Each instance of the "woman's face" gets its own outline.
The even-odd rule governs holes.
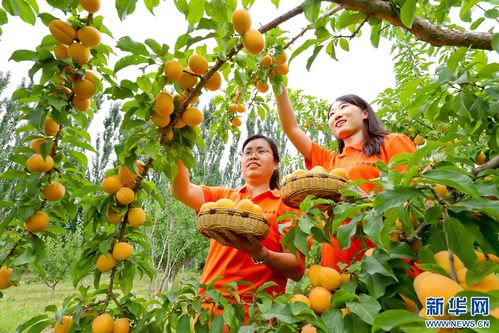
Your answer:
[[[368,118],[368,110],[363,110],[357,106],[343,101],[336,101],[329,110],[328,117],[328,124],[335,136],[343,140],[358,132],[363,130],[364,126],[364,119]]]
[[[278,162],[274,161],[272,150],[270,146],[266,140],[261,138],[250,141],[245,147],[242,152],[241,162],[242,172],[244,178],[246,182],[255,183],[255,181],[259,183],[269,183],[273,173],[278,167]]]

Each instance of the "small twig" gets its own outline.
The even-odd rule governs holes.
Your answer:
[[[472,171],[473,175],[477,175],[480,172],[487,169],[497,169],[499,166],[499,155],[497,155],[486,163],[473,169]]]
[[[16,248],[20,243],[22,240],[22,238],[21,238],[16,241],[11,249],[6,256],[0,263],[0,267],[2,267],[7,258],[13,254]]]
[[[93,23],[93,13],[89,13],[89,15],[88,15],[86,24],[87,26],[91,26]]]

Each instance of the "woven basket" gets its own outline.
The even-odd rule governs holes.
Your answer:
[[[218,235],[222,236],[226,235],[227,231],[230,231],[241,237],[253,236],[260,240],[264,240],[269,231],[270,226],[268,221],[263,217],[254,213],[232,208],[210,208],[199,213],[196,228],[200,234],[208,238],[212,238],[218,241]],[[219,242],[223,244],[223,241],[227,241],[225,239]]]
[[[325,173],[309,173],[292,176],[284,182],[280,190],[280,194],[283,202],[289,207],[298,208],[302,201],[309,195],[313,195],[319,198],[330,199],[337,201],[339,201],[341,196],[340,190],[346,188],[348,181],[341,177]]]

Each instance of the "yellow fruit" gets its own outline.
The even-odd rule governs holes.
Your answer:
[[[184,121],[181,119],[180,118],[174,126],[176,128],[182,128],[186,125]]]
[[[68,46],[68,54],[71,58],[74,63],[77,63],[81,65],[86,64],[89,62],[90,58],[90,49],[87,47],[79,43],[74,43]]]
[[[342,316],[344,317],[348,315],[349,313],[350,315],[350,311],[349,309],[345,307],[346,308],[341,308],[340,311],[342,312]]]
[[[374,248],[370,248],[366,250],[364,254],[366,257],[372,256],[373,252],[374,252]]]
[[[322,268],[322,266],[318,265],[312,265],[308,268],[307,273],[311,286],[312,284],[312,287],[319,287],[320,285],[320,275],[319,275]]]
[[[197,77],[192,74],[188,72],[183,71],[178,81],[179,86],[183,89],[189,89],[195,86],[197,82]]]
[[[330,291],[336,290],[336,289],[340,287],[341,283],[341,280],[340,273],[334,269],[330,267],[321,267],[321,269],[319,272],[319,285]]]
[[[218,72],[214,72],[212,76],[206,80],[205,86],[208,90],[213,91],[220,89],[222,82],[222,80],[220,75]]]
[[[29,217],[24,226],[25,226],[26,230],[33,233],[37,232],[41,232],[43,231],[48,227],[49,223],[49,218],[47,214],[45,212],[41,211],[37,211],[35,214]]]
[[[308,171],[301,169],[297,169],[299,170],[296,170],[290,175],[295,176],[301,175],[308,174]]]
[[[316,314],[320,315],[329,308],[331,302],[332,296],[331,292],[326,289],[322,287],[314,287],[311,291],[309,295],[309,300],[312,308]]]
[[[254,209],[256,214],[260,215],[260,216],[264,217],[264,212],[262,208],[257,204],[255,204]]]
[[[125,242],[119,242],[114,245],[112,254],[115,259],[121,261],[126,260],[132,255],[133,251],[133,247],[129,244]]]
[[[76,96],[83,99],[89,99],[93,97],[95,95],[96,91],[96,86],[93,81],[94,80],[86,79],[79,79],[74,85],[74,91]]]
[[[229,110],[230,112],[235,113],[237,112],[237,109],[238,105],[234,103],[232,103],[231,105],[230,103]]]
[[[169,115],[167,116],[163,116],[156,114],[158,113],[153,112],[151,116],[151,121],[157,126],[161,128],[164,128],[170,124],[171,119]]]
[[[203,115],[201,111],[196,108],[190,107],[186,109],[186,110],[182,115],[181,120],[187,125],[192,127],[197,126],[202,123],[203,119]]]
[[[107,254],[101,254],[98,258],[96,263],[96,267],[99,271],[103,273],[108,271],[114,268],[117,263],[116,259],[109,253]]]
[[[174,133],[172,129],[171,128],[167,130],[166,133],[164,133],[167,140],[170,141],[173,139],[174,135]]]
[[[91,100],[78,97],[79,96],[74,96],[72,100],[73,107],[78,111],[83,112],[87,111],[90,108],[91,104]]]
[[[91,70],[86,70],[85,72],[85,76],[84,78],[91,81],[91,82],[95,84],[99,81],[100,81],[100,74]]]
[[[173,113],[174,105],[172,96],[169,93],[165,92],[160,92],[156,97],[154,104],[154,112],[161,116],[168,116],[172,114]]]
[[[0,267],[0,290],[9,288],[12,284],[9,280],[9,279],[13,272],[13,269],[11,268]]]
[[[319,166],[314,166],[311,170],[310,168],[310,173],[328,173],[326,169],[324,167],[317,165]]]
[[[124,216],[114,211],[111,206],[109,206],[107,212],[107,217],[109,221],[110,224],[115,224],[120,223]]]
[[[253,55],[257,55],[264,49],[265,45],[264,39],[262,34],[258,31],[253,29],[250,29],[244,33],[243,40],[243,44],[249,54]]]
[[[101,42],[101,36],[99,30],[98,31],[95,27],[89,26],[88,25],[78,29],[77,34],[77,38],[85,47],[92,48],[98,46]]]
[[[268,82],[263,82],[262,80],[258,80],[256,83],[256,87],[259,92],[264,93],[268,91],[269,90],[269,86]]]
[[[61,318],[61,322],[56,324],[54,327],[54,333],[67,333],[72,326],[73,324],[73,317],[71,316],[64,316]]]
[[[49,184],[44,188],[43,193],[44,198],[50,201],[55,201],[59,200],[63,198],[65,194],[65,188],[62,184],[58,183],[52,183],[50,184]]]
[[[235,203],[230,199],[224,198],[220,198],[222,199],[217,200],[214,205],[214,208],[235,208]]]
[[[92,333],[112,333],[114,329],[114,322],[112,316],[106,313],[104,313],[95,318],[92,322]]]
[[[340,274],[341,284],[350,282],[351,276],[351,274],[349,273],[343,272]]]
[[[273,61],[272,57],[268,54],[264,56],[263,55],[261,63],[263,68],[268,68],[272,65]]]
[[[304,303],[310,307],[310,301],[307,296],[306,296],[302,294],[296,294],[288,301],[292,303],[296,302],[300,302]]]
[[[195,74],[202,75],[208,70],[208,62],[204,56],[198,54],[194,54],[189,57],[188,62],[189,67]]]
[[[233,12],[232,17],[232,23],[234,27],[234,30],[241,35],[243,35],[250,29],[251,25],[251,18],[248,11],[244,9],[238,9]]]
[[[487,254],[488,260],[494,262],[494,263],[499,264],[499,257],[493,254]]]
[[[279,64],[277,68],[274,70],[278,73],[282,75],[286,75],[289,71],[289,69],[288,64],[284,63],[285,64]]]
[[[499,290],[499,278],[494,274],[490,274],[484,277],[476,283],[470,286],[467,285],[466,279],[467,269],[462,267],[456,274],[460,285],[465,289],[486,292],[492,291]]]
[[[463,289],[458,283],[451,279],[442,275],[434,273],[428,272],[424,272],[418,275],[413,282],[414,288],[419,299],[422,305],[426,304],[426,299],[429,297],[444,297],[444,304],[447,304],[449,299],[457,293]]]
[[[242,199],[237,203],[235,208],[241,210],[242,210],[255,213],[253,212],[255,212],[254,206],[256,205],[249,199]]]
[[[127,187],[121,187],[116,193],[116,199],[119,204],[123,205],[127,205],[131,204],[134,200],[135,198],[135,194],[133,190]]]
[[[446,186],[441,184],[435,184],[433,187],[434,190],[443,198],[447,197],[449,194],[449,192]]]
[[[104,178],[101,184],[102,187],[104,191],[111,195],[116,193],[123,187],[123,183],[120,180],[119,176],[115,175],[111,176],[109,176]]]
[[[54,54],[56,58],[56,59],[61,60],[67,58],[68,58],[68,48],[66,45],[62,44],[57,44],[54,48]]]
[[[481,152],[476,156],[475,163],[478,165],[483,165],[485,163],[486,157],[485,153],[483,151],[479,151]]]
[[[46,140],[42,138],[38,138],[31,141],[31,147],[34,152],[38,154],[42,153],[41,152],[41,145],[46,143]],[[53,143],[51,143],[50,148],[48,152],[50,153],[51,152],[53,147]]]
[[[301,333],[317,333],[317,329],[312,325],[310,324],[306,324],[308,325],[303,326],[300,332]]]
[[[287,56],[286,52],[284,52],[280,54],[276,57],[276,63],[279,64],[285,64],[287,60]]]
[[[129,321],[125,318],[120,318],[114,321],[114,329],[113,333],[128,333],[130,328],[129,323]]]
[[[449,274],[450,274],[450,269],[449,252],[444,250],[445,251],[441,251],[434,254],[434,258],[437,264],[441,267]],[[454,258],[453,262],[454,264],[455,272],[456,272],[460,270],[465,267],[464,266],[463,262],[455,255],[452,257]]]
[[[167,79],[174,81],[178,81],[182,75],[183,72],[181,64],[178,61],[174,60],[169,60],[171,61],[167,61],[164,65],[164,73]]]
[[[141,208],[133,208],[129,210],[128,215],[128,224],[133,227],[137,227],[142,225],[145,223],[146,219],[146,215],[145,211]]]
[[[332,169],[329,173],[332,175],[334,175],[342,178],[347,179],[349,178],[348,173],[345,169],[341,168],[334,168],[336,169]]]
[[[55,136],[59,132],[60,126],[57,122],[55,122],[52,118],[48,117],[45,121],[44,126],[44,131],[47,136]]]
[[[237,127],[241,126],[242,122],[240,118],[239,117],[235,117],[231,120],[231,124],[235,127]]]
[[[244,113],[246,110],[245,105],[241,103],[237,104],[237,112],[240,113]]]
[[[73,43],[74,39],[76,39],[76,30],[69,24],[63,21],[59,20],[52,20],[49,24],[49,29],[52,35],[59,41],[64,44],[69,45]]]
[[[128,168],[124,166],[121,166],[118,171],[118,176],[120,180],[124,185],[133,181],[137,178],[137,175],[132,171]]]
[[[422,136],[418,135],[414,138],[413,142],[417,145],[423,145],[425,143],[425,139]]]
[[[390,241],[395,242],[399,242],[400,240],[399,236],[403,233],[402,232],[401,230],[393,230],[392,232],[391,230],[389,237],[390,235]]]
[[[474,251],[478,262],[483,262],[487,260],[486,256],[483,253],[476,250]]]
[[[43,156],[40,154],[35,154],[28,158],[28,159],[26,163],[27,168],[30,172],[39,173],[47,172],[53,168],[54,164],[53,158],[49,155],[48,154],[44,160]]]

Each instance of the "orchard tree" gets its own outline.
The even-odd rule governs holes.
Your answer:
[[[16,196],[2,202],[0,266],[0,289],[23,282],[23,273],[49,253],[46,241],[63,237],[67,225],[82,210],[83,253],[71,273],[76,294],[68,296],[60,308],[55,306],[19,326],[18,331],[38,332],[53,326],[55,331],[127,332],[131,326],[135,332],[222,332],[224,323],[233,332],[338,332],[424,330],[425,296],[489,296],[490,316],[463,316],[459,318],[490,320],[491,326],[497,325],[499,302],[497,291],[499,194],[498,177],[499,65],[488,60],[499,52],[499,35],[494,30],[499,12],[496,1],[419,1],[307,0],[260,27],[255,27],[248,12],[255,1],[179,0],[168,5],[183,14],[190,27],[172,45],[160,44],[152,37],[140,42],[127,35],[112,45],[101,44],[101,33],[113,35],[99,11],[100,0],[46,1],[54,10],[40,13],[37,0],[2,1],[0,24],[6,24],[13,15],[32,25],[39,19],[49,29],[35,50],[16,50],[10,60],[31,62],[30,86],[17,89],[12,97],[23,117],[16,132],[25,134],[25,146],[17,148],[8,159],[18,164],[2,174],[2,181],[15,178]],[[383,191],[375,196],[360,196],[354,189],[361,181],[352,182],[340,203],[309,197],[300,206],[303,216],[293,215],[296,224],[283,239],[288,248],[308,253],[309,236],[315,244],[328,242],[332,234],[343,247],[349,247],[351,236],[374,242],[377,246],[362,259],[339,272],[312,265],[299,290],[274,298],[264,292],[266,285],[255,292],[246,323],[242,302],[232,303],[210,286],[204,286],[211,302],[224,310],[224,316],[214,317],[203,308],[197,282],[186,282],[177,290],[159,293],[149,302],[133,294],[133,280],[144,275],[154,278],[149,241],[141,226],[149,219],[152,225],[165,222],[145,214],[146,203],[155,200],[162,208],[165,203],[159,189],[147,174],[152,170],[172,180],[177,171],[177,158],[192,170],[197,168],[193,147],[203,145],[203,137],[217,136],[225,142],[239,135],[242,123],[259,117],[262,121],[275,112],[261,95],[271,88],[279,94],[294,57],[311,50],[307,69],[323,51],[336,61],[336,49],[349,50],[349,41],[368,33],[373,48],[383,39],[391,40],[397,85],[382,92],[377,100],[380,115],[391,130],[410,135],[419,148],[415,154],[395,156],[388,166],[378,162],[381,175],[376,181]],[[94,96],[100,92],[107,102],[121,103],[122,120],[116,145],[116,166],[105,171],[101,185],[89,181],[87,152],[96,152],[87,129],[98,107]],[[322,143],[334,148],[324,121],[326,102],[291,94],[301,125]],[[206,90],[215,91],[210,131],[199,131],[204,114],[194,105]],[[302,14],[310,23],[292,37],[278,27]],[[137,0],[115,1],[117,14],[123,20],[134,12]],[[116,73],[126,68],[139,70],[136,79],[117,81]],[[427,271],[414,280],[404,273],[411,267],[404,259]],[[143,1],[151,14],[160,1]],[[112,68],[108,65],[115,51],[122,55]],[[93,274],[93,286],[83,285],[82,278]],[[393,167],[409,165],[403,174]],[[310,30],[315,38],[301,39]],[[234,158],[236,144],[231,145],[230,157]],[[275,7],[288,5],[272,0]],[[318,207],[327,207],[327,215]]]

